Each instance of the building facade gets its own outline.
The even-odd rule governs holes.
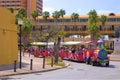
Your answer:
[[[88,26],[89,28],[88,21],[88,15],[84,15],[82,16],[83,15],[79,16],[79,18],[77,22],[72,22],[71,16],[64,16],[63,20],[62,18],[59,18],[56,23],[52,17],[49,17],[46,23],[45,21],[44,21],[42,17],[43,16],[39,16],[37,19],[37,28],[36,26],[35,30],[42,30],[47,29],[53,26],[57,25],[57,27],[59,27],[61,29],[65,30],[67,32],[67,36],[74,35],[84,35],[82,36],[88,35]],[[103,28],[102,24],[103,23],[99,22],[99,30],[102,35],[104,32],[104,35],[109,35],[110,37],[114,37],[114,31],[116,28],[120,28],[120,14],[109,13],[111,14],[106,14],[107,18],[107,20],[104,27],[104,31]]]
[[[15,60],[18,61],[18,41],[17,37],[18,37],[17,33],[18,33],[17,29],[17,25],[15,23],[15,15],[13,14],[5,8],[0,8],[0,46],[1,44],[0,49],[0,65],[2,65],[13,64]]]
[[[30,15],[32,11],[37,10],[40,16],[42,13],[43,8],[42,10],[43,6],[43,0],[27,0],[27,11],[28,15],[27,13],[28,18],[30,18]]]
[[[42,14],[43,0],[0,0],[0,7],[2,7],[13,8],[16,14],[18,10],[22,7],[27,9],[27,17],[30,18],[30,15],[32,11],[37,10],[39,13],[39,15]]]

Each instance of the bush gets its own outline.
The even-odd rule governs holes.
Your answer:
[[[54,65],[59,66],[65,66],[65,65],[61,58],[59,56],[58,60],[58,64],[54,64],[54,62],[53,63]],[[53,57],[48,57],[44,60],[46,60],[46,64],[49,65],[51,65],[51,58]],[[54,58],[52,59],[54,60]]]
[[[108,54],[109,54],[113,53],[113,50],[106,50]]]

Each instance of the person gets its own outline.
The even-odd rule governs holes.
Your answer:
[[[72,48],[72,52],[74,55],[75,51],[75,48]]]

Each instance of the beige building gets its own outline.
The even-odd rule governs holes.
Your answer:
[[[56,21],[58,22],[56,23],[53,18],[54,17],[49,17],[46,23],[45,21],[44,21],[42,16],[39,16],[37,19],[37,28],[36,26],[35,31],[41,30],[48,29],[53,26],[57,24],[57,28],[58,27],[61,29],[65,30],[67,32],[67,36],[74,35],[84,35],[82,36],[88,35],[88,31],[87,31],[89,26],[88,25],[88,15],[80,15],[78,21],[76,22],[72,22],[71,17],[72,16],[64,16],[63,20],[62,18],[60,18]],[[104,31],[104,35],[109,35],[110,37],[114,37],[114,32],[115,28],[120,28],[120,14],[119,14],[109,13],[111,14],[106,14],[107,18],[107,20],[105,24],[104,30],[103,29],[103,27],[100,21],[99,26],[99,30],[101,34],[103,34],[103,30]]]
[[[17,25],[15,23],[15,15],[13,14],[5,8],[0,8],[0,65],[3,65],[10,64],[14,63],[14,60],[17,60],[18,62],[18,42],[17,44],[18,39],[16,38],[18,38],[17,31]]]

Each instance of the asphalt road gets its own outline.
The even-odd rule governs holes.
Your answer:
[[[70,62],[71,65],[69,67],[62,69],[48,72],[40,73],[29,74],[23,75],[9,76],[5,78],[2,79],[5,80],[120,80],[120,62],[111,61],[110,64],[110,66],[108,67],[99,67],[95,66],[87,65],[84,63]]]

